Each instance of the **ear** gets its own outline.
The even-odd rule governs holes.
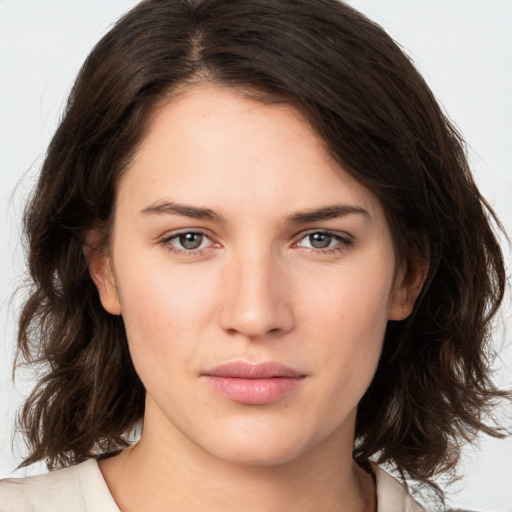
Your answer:
[[[96,285],[103,308],[109,313],[113,315],[120,315],[122,311],[121,306],[110,259],[105,250],[100,249],[97,242],[100,236],[95,232],[90,232],[86,237],[86,243],[83,249],[89,265],[89,272],[93,281]]]
[[[415,302],[419,295],[423,287],[429,268],[429,264],[427,260],[416,252],[408,257],[404,268],[398,270],[395,282],[395,286],[392,294],[388,319],[400,321],[406,319],[412,312]]]

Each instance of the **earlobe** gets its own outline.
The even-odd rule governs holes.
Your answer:
[[[109,313],[113,315],[120,315],[122,311],[114,276],[111,265],[110,258],[106,255],[104,251],[94,247],[94,244],[88,243],[84,246],[84,253],[88,261],[90,275],[98,291],[99,297],[104,309]]]
[[[388,319],[400,321],[406,319],[411,313],[417,299],[420,294],[426,279],[428,273],[429,265],[428,261],[419,256],[408,259],[407,265],[407,269],[398,273],[396,285],[392,295]]]

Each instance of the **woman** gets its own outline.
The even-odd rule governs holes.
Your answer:
[[[460,138],[445,119],[426,85],[405,56],[382,30],[343,4],[333,1],[149,1],[143,1],[109,32],[88,58],[71,94],[65,116],[53,140],[26,218],[34,290],[21,317],[19,347],[23,359],[50,364],[24,409],[22,421],[33,449],[24,464],[45,459],[50,468],[80,464],[25,481],[0,483],[1,510],[57,510],[312,510],[378,511],[420,510],[400,485],[369,460],[392,463],[401,474],[428,483],[433,475],[454,468],[460,441],[481,430],[498,435],[479,419],[501,394],[490,381],[483,350],[489,324],[502,299],[505,279],[501,251],[488,221],[494,217],[470,177]],[[129,436],[141,426],[140,441],[126,448]]]

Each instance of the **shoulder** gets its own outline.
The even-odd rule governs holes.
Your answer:
[[[91,459],[83,463],[54,471],[41,475],[16,479],[6,479],[0,481],[0,512],[90,512],[100,510],[107,512],[119,512],[109,492],[96,461]]]
[[[373,466],[376,480],[377,494],[378,512],[424,512],[424,510],[410,495],[398,481],[385,471],[377,466]]]

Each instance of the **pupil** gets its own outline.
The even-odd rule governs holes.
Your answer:
[[[203,238],[201,234],[193,233],[180,234],[179,241],[182,246],[187,249],[196,249],[200,246],[202,242],[202,238]]]
[[[312,246],[313,247],[319,249],[328,247],[330,245],[332,237],[330,235],[322,233],[316,233],[311,235],[310,236],[310,242]]]

